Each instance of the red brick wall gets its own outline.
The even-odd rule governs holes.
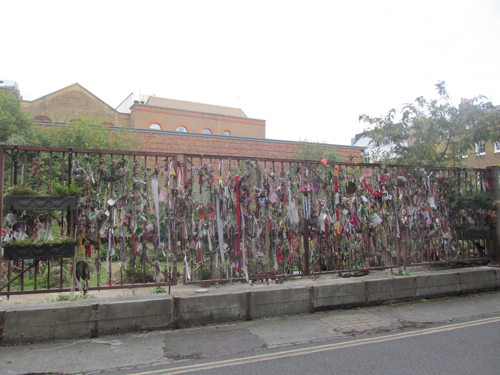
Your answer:
[[[141,105],[136,104],[132,107],[132,111],[130,117],[130,123],[128,127],[140,129],[148,129],[151,122],[157,122],[162,126],[162,130],[169,131],[176,131],[177,126],[182,125],[188,128],[189,133],[201,133],[204,128],[208,128],[216,135],[223,135],[225,130],[229,130],[232,136],[259,138],[265,138],[265,121],[248,118],[240,118],[215,114],[201,113]]]
[[[298,144],[284,141],[278,141],[242,139],[227,137],[199,136],[191,135],[164,134],[149,132],[134,132],[139,139],[138,144],[138,148],[142,151],[185,153],[212,155],[242,156],[268,158],[285,159],[296,159],[299,148]],[[354,148],[347,146],[343,146],[330,145],[324,147],[324,151],[335,150],[342,161],[346,161],[361,162],[362,149]]]
[[[190,134],[170,132],[141,131],[133,129],[114,128],[109,130],[111,137],[117,131],[126,133],[136,140],[136,151],[190,154],[215,155],[280,159],[297,159],[301,144],[294,142],[259,139],[215,136],[196,134]],[[322,145],[321,149],[326,152],[335,151],[341,161],[361,162],[362,153],[363,149],[351,146],[333,145]],[[41,129],[52,131],[57,131],[57,126],[36,125]]]

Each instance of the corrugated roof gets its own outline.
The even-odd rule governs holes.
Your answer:
[[[227,107],[193,102],[170,99],[152,96],[150,96],[145,104],[147,105],[191,111],[223,115],[244,118],[248,118],[245,114],[241,109],[237,108]]]

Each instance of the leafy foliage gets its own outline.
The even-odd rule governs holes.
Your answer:
[[[27,186],[23,185],[15,185],[6,189],[8,195],[32,196],[37,195],[38,195],[38,192],[31,188]]]
[[[124,132],[114,131],[111,137],[109,128],[102,125],[95,125],[103,122],[96,119],[85,119],[79,118],[69,124],[49,126],[35,126],[28,115],[21,110],[20,101],[13,96],[0,91],[0,143],[15,145],[29,145],[49,147],[70,147],[86,149],[95,149],[130,150],[134,148],[135,144],[134,138]]]
[[[157,286],[158,287],[154,287],[151,291],[152,294],[155,294],[166,293],[166,291],[163,287]]]
[[[53,179],[52,182],[52,186],[54,193],[54,195],[64,196],[79,195],[83,194],[83,188],[76,183],[75,181],[70,181],[72,182],[68,185],[64,185],[60,183],[57,179]]]
[[[33,136],[33,126],[32,122],[26,114],[21,111],[19,101],[13,96],[0,91],[0,143],[7,144],[29,144]]]
[[[41,241],[39,241],[35,242],[31,240],[24,240],[12,241],[4,242],[2,246],[6,248],[11,247],[41,247],[47,245],[70,244],[74,244],[76,239],[69,237],[66,238],[53,240]]]
[[[328,162],[340,161],[339,157],[335,150],[330,147],[317,143],[311,142],[307,140],[304,140],[297,143],[297,152],[296,150],[295,158],[299,160],[311,160],[318,161],[324,159],[328,160]]]
[[[473,192],[475,193],[464,195],[450,195],[450,208],[453,209],[468,209],[468,208],[476,210],[481,209],[492,209],[494,206],[494,200],[492,194],[489,192]]]
[[[382,160],[405,164],[447,165],[451,166],[460,165],[464,156],[471,152],[474,148],[475,143],[483,141],[500,140],[500,110],[482,96],[463,101],[458,107],[450,103],[450,99],[444,82],[439,82],[436,86],[438,93],[438,99],[427,99],[419,96],[413,103],[404,104],[400,110],[392,109],[383,117],[374,117],[364,114],[359,119],[373,126],[363,133],[377,143],[388,139],[394,146],[389,154],[379,155]]]
[[[114,131],[111,137],[110,130],[105,126],[93,124],[100,123],[97,120],[85,119],[80,118],[70,123],[50,128],[42,128],[37,133],[33,143],[38,146],[51,147],[70,147],[88,149],[94,149],[129,150],[134,148],[135,143],[132,137],[118,131]]]

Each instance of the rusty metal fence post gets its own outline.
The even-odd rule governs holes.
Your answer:
[[[491,251],[492,251],[492,260],[491,265],[500,266],[500,167],[496,166],[487,167],[487,179],[491,189],[493,196],[496,212],[496,225],[493,238]]]
[[[0,231],[2,227],[3,229],[3,200],[4,180],[4,149],[0,147]],[[0,253],[0,280],[2,279],[3,273],[3,255],[4,254]]]

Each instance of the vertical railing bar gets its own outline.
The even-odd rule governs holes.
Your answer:
[[[34,276],[34,290],[37,290],[38,288],[38,281],[39,263],[39,259],[36,259],[35,261]]]
[[[178,278],[177,274],[178,272],[177,260],[178,254],[177,241],[178,243],[178,229],[175,220],[172,220],[173,226],[172,224],[172,229],[171,233],[172,239],[172,280],[173,284],[177,284]],[[177,186],[177,179],[178,177],[176,173],[173,178],[173,183],[174,187]],[[175,169],[177,166],[177,156],[173,156],[173,163]]]
[[[16,145],[12,153],[12,165],[13,169],[12,180],[12,185],[17,185],[18,164],[19,151]]]
[[[7,275],[7,291],[10,292],[11,290],[11,285],[10,281],[12,277],[12,261],[7,261],[8,266]],[[8,294],[7,299],[9,299],[10,295],[11,294]]]
[[[63,258],[59,258],[60,260],[59,284],[59,288],[62,289],[63,287],[64,282],[63,267],[64,267]]]
[[[4,192],[4,165],[5,161],[4,158],[4,154],[5,150],[4,149],[0,147],[0,229],[3,228],[3,212],[4,206],[3,202]],[[4,263],[3,257],[0,257],[0,280],[2,280]],[[3,239],[3,238],[0,233],[0,246]]]
[[[47,280],[46,289],[50,289],[50,274],[51,262],[50,258],[48,259],[47,260]]]
[[[28,151],[24,151],[22,155],[23,155],[23,160],[21,172],[22,173],[21,177],[22,185],[26,185],[27,174],[26,171],[28,160]]]
[[[21,271],[20,284],[20,288],[23,292],[24,288],[24,276],[25,272],[24,271],[25,265],[25,261],[23,258],[21,261]]]
[[[141,253],[141,266],[142,278],[142,282],[145,283],[146,277],[146,257],[147,241],[143,239],[143,247]],[[144,155],[144,180],[146,184],[146,196],[148,191],[147,166],[147,155]]]

